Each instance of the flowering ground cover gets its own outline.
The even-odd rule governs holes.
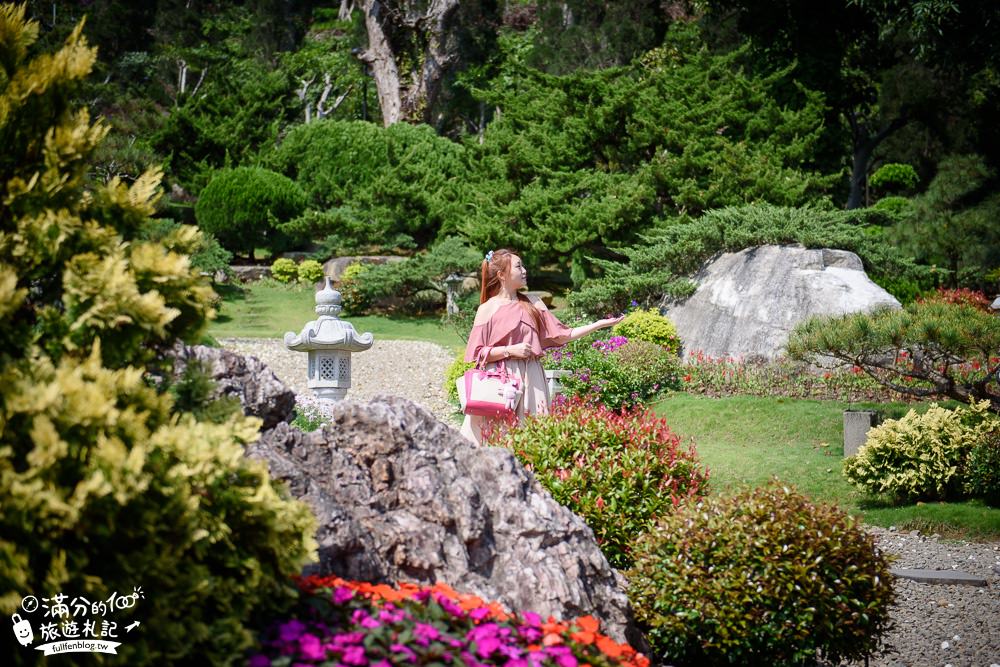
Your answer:
[[[533,667],[550,664],[559,667],[648,667],[649,660],[626,644],[620,644],[600,633],[598,621],[588,615],[567,623],[550,617],[546,620],[528,610],[512,614],[495,602],[488,602],[440,583],[427,587],[406,583],[395,586],[345,580],[334,576],[301,578],[301,599],[293,615],[272,625],[261,637],[261,650],[249,658],[249,667],[276,667],[280,665],[339,664],[360,667],[387,667],[391,665],[505,665],[509,667]]]

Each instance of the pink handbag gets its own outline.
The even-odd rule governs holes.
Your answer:
[[[519,378],[509,375],[503,362],[491,370],[485,370],[485,360],[490,348],[485,348],[479,355],[476,367],[465,372],[464,376],[455,382],[464,414],[471,415],[499,417],[514,416],[521,394]]]

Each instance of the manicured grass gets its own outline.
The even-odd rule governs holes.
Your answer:
[[[298,333],[306,322],[316,318],[314,292],[312,286],[284,285],[269,281],[260,281],[243,286],[221,286],[216,289],[222,298],[215,321],[210,324],[207,334],[213,338],[282,338],[287,331]],[[376,339],[404,339],[430,341],[449,348],[464,348],[464,343],[456,331],[449,327],[442,326],[437,316],[419,317],[395,316],[391,318],[379,316],[343,316],[361,333],[372,332]]]
[[[736,397],[714,398],[677,392],[658,402],[654,408],[684,440],[693,437],[700,458],[710,470],[710,487],[713,493],[724,493],[748,486],[759,486],[774,477],[791,484],[814,499],[834,503],[871,524],[940,533],[945,537],[1000,540],[1000,509],[989,508],[978,502],[930,503],[897,507],[878,506],[842,476],[843,411],[849,404],[841,402],[782,398]],[[903,404],[876,405],[853,403],[850,407],[880,409],[885,417],[899,417],[911,407]]]

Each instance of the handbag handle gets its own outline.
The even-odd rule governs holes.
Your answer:
[[[475,368],[482,371],[487,372],[485,367],[488,362],[486,360],[489,354],[494,348],[491,346],[483,346],[477,356]],[[510,379],[504,360],[500,360],[497,364],[497,368],[499,371],[500,378],[503,383],[507,383]]]

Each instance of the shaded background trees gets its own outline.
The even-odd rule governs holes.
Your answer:
[[[997,241],[983,225],[995,205],[1000,136],[989,114],[998,107],[1000,55],[992,37],[1000,11],[989,3],[928,0],[838,0],[817,4],[750,0],[662,1],[531,0],[389,1],[248,0],[224,3],[166,0],[136,5],[111,0],[28,2],[28,11],[42,21],[42,43],[58,44],[84,12],[100,54],[94,73],[78,95],[111,124],[111,134],[95,156],[90,178],[135,180],[145,164],[162,162],[169,187],[160,216],[195,223],[195,201],[218,169],[267,166],[298,182],[311,198],[303,214],[288,224],[300,248],[321,252],[413,252],[456,233],[475,246],[518,245],[533,263],[549,264],[578,285],[603,272],[599,260],[621,259],[641,235],[687,221],[717,207],[760,203],[821,209],[881,206],[888,213],[870,234],[885,236],[902,254],[940,267],[941,282],[988,288],[999,265]],[[918,177],[908,190],[870,187],[869,177],[888,163],[907,165]],[[309,125],[366,121],[369,129],[351,128],[344,143],[330,138],[350,125],[306,131]],[[379,128],[400,123],[427,127],[414,133]],[[958,251],[941,247],[943,229]],[[955,173],[959,160],[977,167]],[[947,181],[954,194],[939,194]]]

